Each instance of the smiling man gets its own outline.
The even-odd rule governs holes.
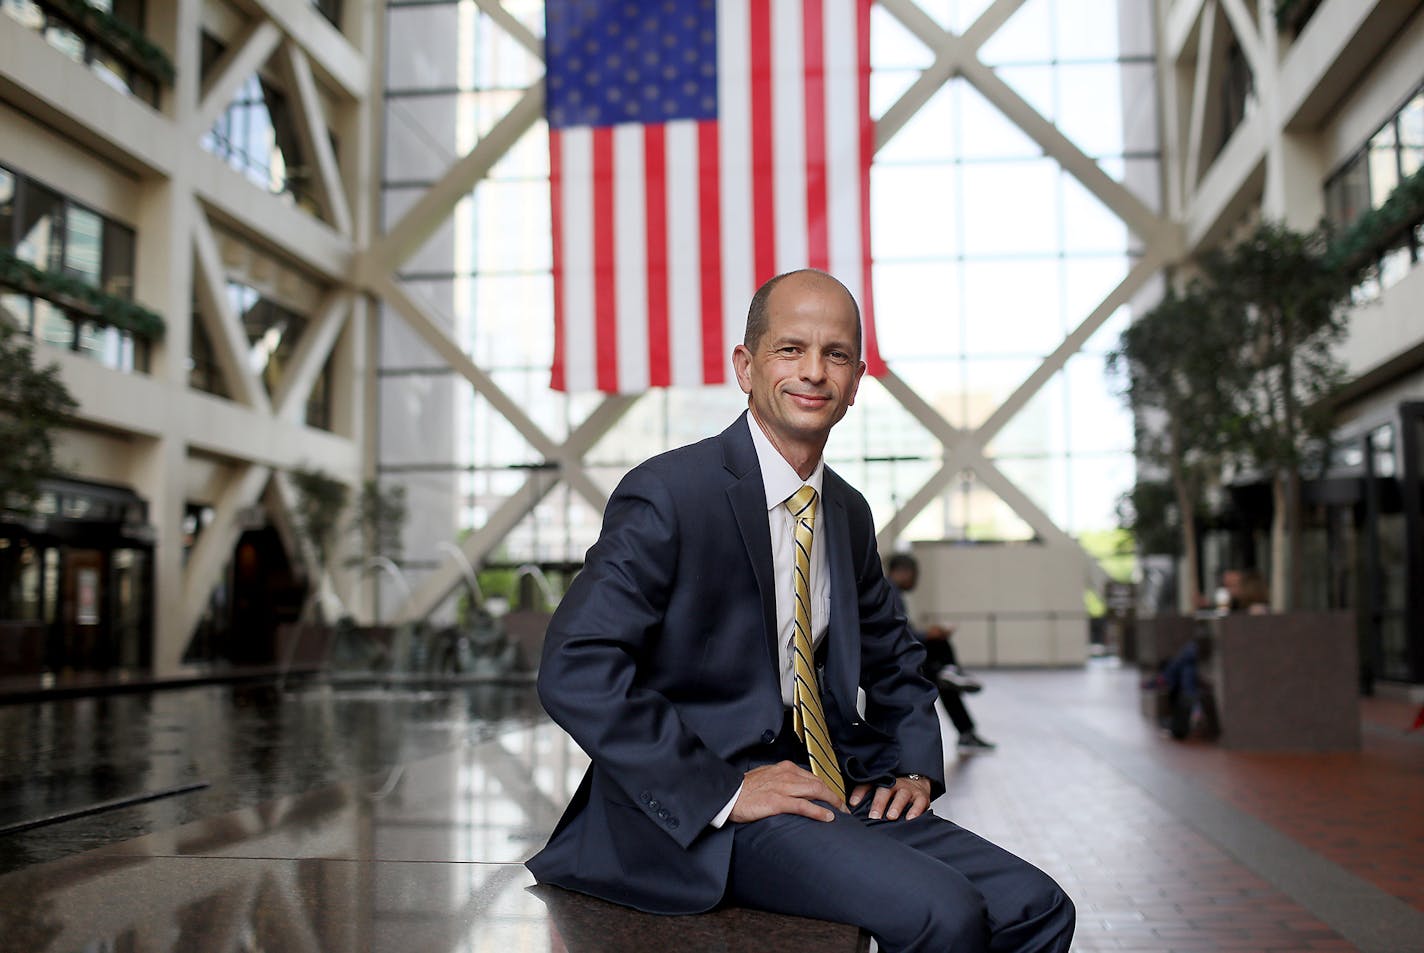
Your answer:
[[[918,674],[924,652],[909,632],[881,570],[870,512],[864,498],[822,463],[830,431],[853,404],[862,374],[859,308],[843,284],[809,269],[774,277],[755,294],[733,362],[749,410],[719,436],[655,457],[629,472],[609,501],[600,537],[550,623],[539,676],[540,697],[549,713],[591,757],[592,764],[547,846],[527,864],[539,880],[657,913],[698,913],[722,902],[858,925],[876,936],[883,951],[1066,951],[1072,938],[1074,906],[1047,874],[927,809],[943,788],[943,760],[933,686]]]

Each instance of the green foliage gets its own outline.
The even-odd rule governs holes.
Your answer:
[[[93,6],[83,0],[41,0],[41,5],[53,8],[76,25],[97,38],[131,65],[139,69],[161,84],[171,87],[176,79],[176,71],[168,55],[139,30],[108,12]]]
[[[1138,553],[1182,556],[1184,551],[1182,516],[1173,488],[1164,481],[1140,480],[1119,499],[1117,511],[1120,526],[1135,538]]]
[[[1223,368],[1234,392],[1233,447],[1239,460],[1274,475],[1297,472],[1328,437],[1330,420],[1326,399],[1339,387],[1345,371],[1334,350],[1345,333],[1351,280],[1335,265],[1323,232],[1298,233],[1280,224],[1265,222],[1234,246],[1204,257],[1202,264],[1218,306],[1243,336],[1236,349],[1224,353]]]
[[[1424,219],[1424,167],[1399,182],[1382,204],[1366,211],[1348,226],[1330,235],[1327,256],[1330,267],[1339,272],[1352,284],[1358,284],[1373,268],[1380,255],[1396,243],[1410,229]]]
[[[298,531],[314,545],[320,568],[324,571],[330,564],[330,556],[335,543],[335,533],[350,492],[345,484],[322,471],[300,468],[291,471],[290,476],[297,493],[295,517]]]
[[[398,565],[403,555],[402,531],[408,514],[405,486],[392,483],[383,488],[378,480],[368,480],[363,483],[356,505],[356,513],[350,527],[360,536],[362,555],[351,559],[351,564],[359,564],[370,558],[384,556]]]
[[[1242,429],[1233,396],[1241,381],[1239,366],[1229,358],[1242,338],[1242,323],[1237,312],[1219,306],[1220,298],[1212,289],[1195,282],[1181,295],[1170,289],[1159,304],[1130,324],[1107,359],[1109,371],[1127,380],[1122,394],[1133,410],[1138,461],[1168,477],[1164,482],[1140,482],[1119,505],[1120,525],[1137,536],[1138,552],[1185,555],[1192,564],[1188,571],[1195,575],[1195,516],[1205,485],[1216,478],[1222,463]]]
[[[0,455],[0,508],[7,507],[29,513],[37,496],[39,480],[56,472],[52,434],[79,406],[61,381],[55,364],[40,369],[35,366],[33,345],[29,338],[0,321],[0,446],[5,450]]]
[[[1216,290],[1195,282],[1181,295],[1170,289],[1160,303],[1128,326],[1107,359],[1109,372],[1127,378],[1123,395],[1134,410],[1138,457],[1158,467],[1182,466],[1192,477],[1213,471],[1240,428],[1232,395],[1240,382],[1239,367],[1228,359],[1243,337],[1244,325],[1238,312],[1222,307]]]
[[[73,276],[39,269],[15,256],[11,250],[0,249],[0,286],[13,288],[23,293],[46,299],[58,305],[151,341],[161,340],[165,332],[165,323],[159,315],[129,300],[108,294]]]

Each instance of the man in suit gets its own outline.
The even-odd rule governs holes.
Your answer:
[[[769,280],[752,299],[744,342],[732,354],[738,382],[749,398],[749,410],[720,435],[653,458],[629,472],[609,500],[601,534],[549,625],[538,683],[543,706],[591,757],[592,764],[545,848],[527,863],[538,880],[657,913],[696,913],[723,902],[859,925],[872,933],[884,951],[1067,951],[1074,921],[1073,905],[1052,880],[1036,868],[927,810],[943,789],[943,757],[932,685],[919,674],[925,652],[910,634],[882,572],[868,504],[820,460],[829,432],[853,403],[862,373],[859,309],[846,288],[824,272],[798,271]]]

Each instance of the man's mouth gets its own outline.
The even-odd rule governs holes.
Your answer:
[[[826,395],[790,393],[789,395],[798,405],[813,409],[822,407],[831,399]]]

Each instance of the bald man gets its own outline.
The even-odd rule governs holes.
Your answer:
[[[863,497],[823,464],[822,453],[831,430],[852,405],[864,370],[858,306],[844,285],[820,271],[797,271],[773,278],[756,291],[733,363],[749,409],[720,435],[651,459],[628,473],[610,499],[600,536],[548,628],[538,684],[542,704],[591,757],[592,764],[545,848],[527,863],[539,880],[657,913],[693,913],[725,903],[854,924],[875,935],[882,951],[1068,951],[1074,924],[1074,906],[1053,880],[1033,866],[928,810],[945,786],[934,687],[919,674],[925,651],[912,636],[881,569],[870,510]]]

